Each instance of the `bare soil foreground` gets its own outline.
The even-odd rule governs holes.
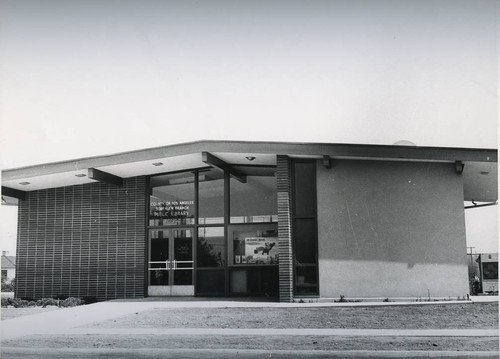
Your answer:
[[[444,304],[414,306],[349,307],[239,308],[159,308],[141,311],[136,313],[79,327],[82,332],[89,331],[85,334],[34,335],[3,341],[1,346],[19,348],[47,348],[60,349],[64,348],[85,349],[109,348],[148,349],[152,348],[165,349],[243,349],[278,350],[336,350],[449,351],[498,351],[499,346],[497,337],[476,337],[428,336],[424,337],[400,336],[355,336],[301,335],[295,336],[269,335],[170,335],[146,333],[133,333],[139,329],[195,328],[235,328],[246,329],[265,328],[269,329],[294,328],[302,329],[311,328],[382,329],[498,329],[498,303],[476,303],[472,304]],[[106,333],[106,330],[121,330],[120,334]]]
[[[113,328],[341,328],[364,329],[464,329],[468,328],[485,329],[493,329],[498,328],[498,303],[477,303],[473,304],[458,304],[407,306],[353,307],[262,308],[195,308],[157,309],[141,312],[135,315],[121,317],[117,319],[95,323],[92,327]]]
[[[415,350],[430,351],[498,351],[498,338],[460,338],[438,337],[350,337],[308,336],[209,336],[174,336],[152,335],[106,335],[100,334],[75,336],[67,335],[55,337],[51,336],[33,336],[5,342],[4,347],[52,348],[56,349],[63,348],[119,348],[132,349],[143,348],[176,349],[186,348],[195,349],[247,349],[280,350],[376,350],[411,351]]]

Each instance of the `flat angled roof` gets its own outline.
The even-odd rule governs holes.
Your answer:
[[[464,178],[465,193],[471,193],[477,201],[496,200],[497,194],[497,149],[430,147],[391,145],[343,144],[333,143],[316,143],[225,141],[204,140],[200,141],[163,146],[102,156],[98,156],[4,170],[2,172],[2,186],[25,191],[95,182],[87,177],[88,168],[94,168],[124,178],[206,166],[201,157],[203,151],[209,152],[230,164],[275,165],[276,155],[287,155],[291,157],[320,158],[327,156],[333,159],[361,159],[448,162],[462,161],[465,165]],[[247,157],[255,157],[255,161],[248,162]],[[153,166],[153,162],[161,165]]]

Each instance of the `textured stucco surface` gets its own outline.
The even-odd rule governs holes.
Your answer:
[[[468,293],[468,283],[462,177],[454,172],[454,164],[402,162],[336,160],[330,170],[318,164],[317,169],[318,193],[318,226],[319,248],[320,297],[392,297],[463,296]]]

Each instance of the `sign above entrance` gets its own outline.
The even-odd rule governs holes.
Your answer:
[[[189,217],[194,211],[194,201],[190,200],[186,201],[151,201],[150,205],[154,218],[172,218]]]

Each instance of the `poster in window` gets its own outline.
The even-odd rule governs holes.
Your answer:
[[[245,253],[244,257],[247,263],[256,264],[278,264],[278,246],[277,248],[278,241],[276,237],[246,237],[245,240]]]

